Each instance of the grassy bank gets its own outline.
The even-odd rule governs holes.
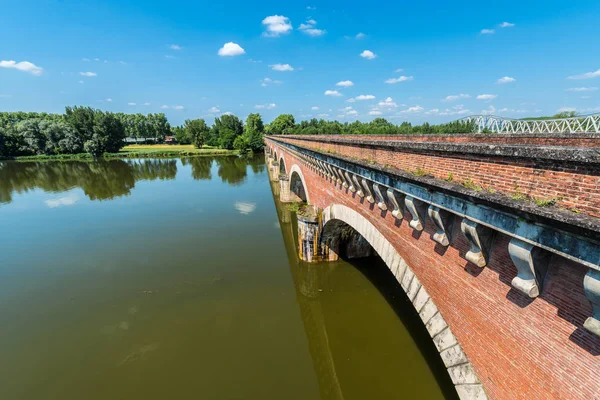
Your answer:
[[[193,145],[127,145],[117,153],[105,153],[101,158],[105,159],[128,158],[168,157],[210,156],[227,155],[235,155],[238,151],[215,148],[207,146],[197,150]],[[88,153],[80,153],[78,154],[44,155],[26,156],[13,157],[8,159],[19,161],[56,161],[67,160],[92,160],[95,158]]]

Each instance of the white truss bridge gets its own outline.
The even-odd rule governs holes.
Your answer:
[[[594,114],[590,115],[559,119],[537,120],[525,120],[505,118],[491,115],[476,115],[470,116],[460,119],[460,121],[471,122],[475,122],[477,128],[477,132],[481,133],[485,130],[495,133],[600,133],[600,114]]]

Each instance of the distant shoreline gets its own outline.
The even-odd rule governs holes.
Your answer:
[[[119,153],[106,153],[99,157],[95,157],[88,153],[69,154],[47,155],[21,156],[0,158],[0,161],[19,161],[23,162],[28,161],[89,161],[105,159],[105,160],[127,158],[161,158],[184,157],[207,156],[226,156],[237,155],[239,151],[226,149],[208,148],[196,149],[191,146],[176,146],[162,145],[132,145],[124,147]]]

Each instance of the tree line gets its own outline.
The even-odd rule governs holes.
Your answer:
[[[210,127],[204,119],[187,119],[182,126],[171,126],[163,113],[151,114],[130,114],[106,112],[91,107],[66,107],[64,114],[13,112],[0,112],[0,157],[9,157],[25,155],[43,155],[74,154],[86,152],[95,156],[118,152],[126,143],[124,138],[130,138],[160,142],[168,136],[174,136],[179,144],[192,144],[199,149],[204,145],[226,149],[235,149],[243,153],[260,151],[263,147],[263,135],[337,135],[370,134],[378,135],[471,133],[477,131],[474,122],[455,121],[450,123],[434,125],[427,123],[416,125],[406,122],[396,125],[383,118],[376,118],[369,122],[344,122],[313,119],[296,122],[292,114],[281,114],[270,123],[264,124],[259,113],[249,114],[245,122],[234,115],[223,115],[216,118]]]

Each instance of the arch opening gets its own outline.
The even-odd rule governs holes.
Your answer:
[[[431,362],[430,366],[440,386],[446,392],[448,387],[453,388],[452,393],[466,399],[486,398],[484,390],[470,362],[434,302],[411,269],[394,247],[372,223],[359,213],[348,207],[334,203],[322,212],[322,227],[319,240],[319,252],[322,260],[334,261],[338,259],[353,260],[367,267],[361,272],[373,282],[374,277],[369,274],[371,266],[379,262],[386,267],[383,282],[396,288],[387,294],[380,291],[402,320],[400,313],[409,311],[417,325],[409,330],[413,339],[425,357]],[[447,358],[449,352],[459,354],[460,357]],[[459,379],[452,379],[458,372],[465,375]],[[398,309],[399,298],[405,304]],[[433,320],[440,328],[432,329]]]
[[[307,190],[306,181],[302,172],[298,165],[294,163],[289,171],[290,193],[291,196],[294,197],[294,201],[300,201],[309,204],[311,203],[309,194]]]
[[[285,160],[282,155],[279,160],[280,175],[281,174],[287,174],[287,168],[286,170]]]

